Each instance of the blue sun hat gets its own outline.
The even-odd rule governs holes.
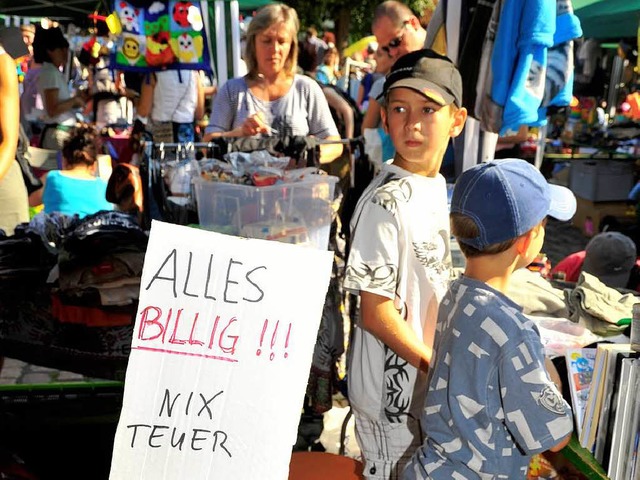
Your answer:
[[[519,237],[541,222],[547,215],[562,221],[570,220],[576,212],[576,198],[567,187],[549,184],[539,170],[529,163],[520,159],[503,159],[479,164],[462,173],[455,184],[451,204],[451,213],[463,214],[474,220],[480,232],[476,238],[458,238],[458,241],[482,251],[488,246]]]

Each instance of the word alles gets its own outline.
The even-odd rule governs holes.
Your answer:
[[[215,282],[217,277],[214,270],[214,255],[210,254],[207,261],[203,262],[202,259],[194,259],[194,253],[189,251],[186,258],[177,252],[174,248],[165,258],[144,289],[149,290],[155,286],[169,285],[174,298],[181,294],[187,297],[201,298],[233,304],[241,302],[258,303],[264,299],[264,291],[259,283],[259,279],[266,270],[266,266],[245,266],[243,262],[229,258],[226,264],[224,282]],[[194,272],[195,266],[199,268],[207,264],[207,269]],[[217,283],[222,283],[222,288],[216,290]]]

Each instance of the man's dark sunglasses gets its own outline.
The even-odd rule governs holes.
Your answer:
[[[390,50],[390,49],[394,48],[398,48],[402,43],[404,38],[406,25],[411,22],[409,20],[405,20],[402,24],[402,33],[395,38],[390,41],[386,46],[380,47],[383,51],[387,53],[387,55],[392,56]]]

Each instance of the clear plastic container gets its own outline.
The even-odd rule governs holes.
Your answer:
[[[303,181],[259,187],[196,179],[194,185],[200,225],[204,228],[221,233],[252,238],[258,238],[305,245],[320,249],[327,250],[333,213],[332,205],[337,177],[322,175],[310,175]]]

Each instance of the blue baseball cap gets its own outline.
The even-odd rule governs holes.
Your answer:
[[[541,222],[548,215],[562,221],[570,220],[576,212],[576,199],[572,192],[565,187],[549,184],[539,170],[529,163],[520,159],[503,159],[479,164],[462,173],[455,184],[451,204],[451,213],[463,214],[473,219],[481,233],[476,238],[458,238],[458,241],[482,251],[488,246],[519,237]]]

